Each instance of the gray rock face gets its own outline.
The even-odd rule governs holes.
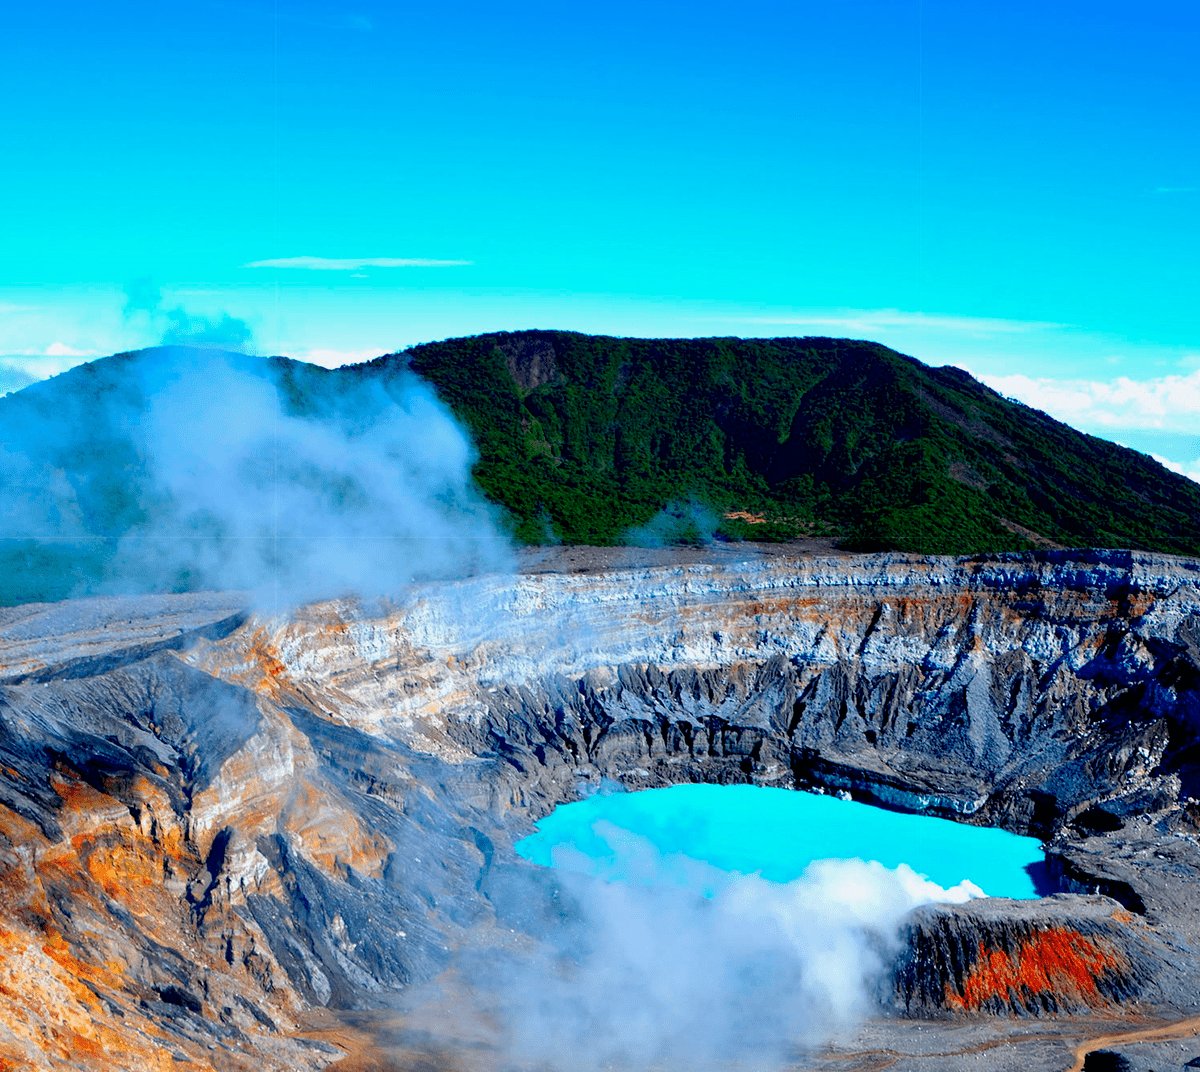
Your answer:
[[[348,1009],[381,1004],[454,967],[465,949],[516,950],[536,941],[567,912],[554,878],[517,859],[511,847],[544,814],[606,780],[633,789],[690,781],[744,782],[848,794],[865,801],[1038,835],[1050,846],[1045,885],[1064,894],[1033,906],[1004,900],[922,910],[910,923],[886,1020],[898,1032],[914,1018],[1055,1017],[1085,1010],[1191,1012],[1200,976],[1197,797],[1200,786],[1200,572],[1194,563],[1159,556],[1047,554],[986,560],[762,556],[555,572],[551,569],[416,588],[397,604],[326,603],[273,619],[249,613],[236,597],[208,595],[84,601],[6,611],[0,621],[0,855],[8,963],[27,973],[19,988],[61,986],[55,1030],[34,1038],[17,1026],[45,1016],[9,998],[0,1050],[42,1067],[67,1067],[108,1031],[132,1053],[256,1050],[261,1067],[319,1067],[329,1055],[288,1040],[312,1006]]]

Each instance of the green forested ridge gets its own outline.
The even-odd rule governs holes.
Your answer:
[[[820,338],[648,340],[531,330],[447,340],[332,372],[286,359],[223,355],[279,391],[291,413],[357,413],[368,424],[413,371],[426,379],[471,433],[478,450],[475,477],[487,496],[505,508],[514,534],[525,542],[611,543],[644,539],[731,538],[784,539],[811,534],[833,535],[847,548],[962,554],[1051,546],[1127,548],[1200,555],[1200,487],[1135,451],[1077,432],[1042,413],[1002,397],[956,368],[932,368],[874,343]],[[135,430],[153,387],[174,359],[197,360],[196,353],[161,348],[102,359],[0,399],[6,526],[0,550],[0,603],[59,597],[98,586],[119,535],[153,520],[167,492],[150,478]],[[70,503],[69,528],[43,506],[50,500]],[[172,584],[190,584],[186,571]]]
[[[1200,486],[1169,471],[1145,455],[1078,432],[984,386],[958,368],[933,368],[874,343],[823,338],[650,340],[589,336],[562,331],[488,335],[425,345],[362,366],[359,375],[376,375],[393,363],[410,361],[470,428],[481,456],[475,474],[487,494],[513,512],[520,537],[534,542],[552,535],[570,543],[618,542],[672,504],[682,532],[691,503],[719,519],[718,535],[783,538],[819,531],[839,536],[845,546],[957,554],[1048,546],[1140,548],[1191,554],[1200,552]],[[734,511],[767,518],[766,525],[723,518]]]

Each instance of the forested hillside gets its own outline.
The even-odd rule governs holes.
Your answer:
[[[1087,435],[997,394],[957,368],[933,368],[874,343],[823,338],[648,340],[590,336],[564,332],[524,332],[473,337],[420,346],[345,373],[372,377],[409,361],[470,428],[481,456],[475,474],[487,493],[514,513],[522,538],[604,543],[658,533],[684,535],[714,524],[719,535],[780,538],[813,533],[835,534],[850,548],[894,548],[927,553],[967,553],[1054,545],[1141,548],[1183,553],[1200,553],[1200,486],[1169,471],[1145,455]]]

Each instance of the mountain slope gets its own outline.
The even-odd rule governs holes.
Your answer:
[[[617,542],[669,503],[698,503],[718,515],[746,513],[775,522],[755,525],[725,517],[721,527],[731,535],[797,535],[816,530],[835,533],[850,546],[895,548],[926,553],[967,553],[1052,545],[1141,548],[1180,553],[1200,553],[1200,486],[1170,472],[1145,455],[1075,431],[1040,412],[1005,399],[956,368],[931,368],[877,344],[824,338],[648,340],[588,336],[564,332],[521,332],[453,340],[421,346],[346,372],[358,376],[381,375],[398,362],[410,362],[470,428],[481,455],[475,475],[487,493],[515,513],[524,538],[536,540],[548,526],[566,542]]]

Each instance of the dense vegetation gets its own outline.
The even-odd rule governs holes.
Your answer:
[[[430,344],[362,366],[354,375],[379,375],[398,362],[410,362],[470,428],[481,456],[475,474],[488,495],[511,510],[522,539],[609,543],[641,534],[682,535],[712,521],[718,534],[777,539],[818,532],[837,535],[845,546],[957,554],[1051,545],[1137,548],[1200,554],[1200,487],[1135,451],[1086,435],[994,392],[957,368],[931,368],[877,344],[826,338],[638,340],[550,331],[489,335]],[[765,519],[758,524],[727,515],[739,513]]]
[[[276,390],[290,413],[314,417],[334,411],[370,422],[416,371],[469,429],[478,452],[473,474],[486,495],[503,508],[515,537],[526,542],[614,543],[716,537],[770,539],[829,534],[850,548],[962,554],[1050,546],[1124,547],[1200,555],[1200,487],[1141,454],[1081,433],[991,391],[957,368],[932,368],[873,343],[819,338],[643,340],[538,331],[486,335],[421,346],[362,365],[330,371],[283,359],[223,355]],[[0,400],[5,526],[0,565],[0,603],[55,597],[102,587],[124,534],[151,523],[170,491],[151,479],[135,432],[164,369],[195,352],[161,349],[105,358]],[[175,588],[191,584],[187,571],[170,581]]]

